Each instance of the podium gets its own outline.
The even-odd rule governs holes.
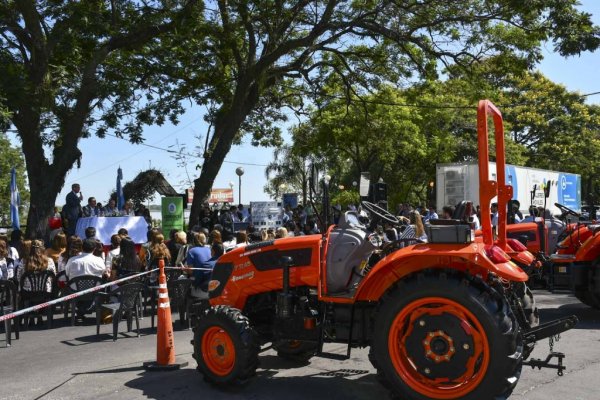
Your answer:
[[[77,219],[76,234],[83,239],[85,238],[85,229],[93,226],[96,230],[96,238],[101,241],[104,245],[111,245],[111,235],[118,233],[119,229],[123,228],[127,229],[129,236],[136,244],[147,242],[147,233],[149,226],[144,217],[125,216],[121,217],[87,217]]]

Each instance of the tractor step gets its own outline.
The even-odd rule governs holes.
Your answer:
[[[571,329],[578,323],[578,318],[574,315],[570,315],[572,316],[557,319],[540,325],[532,329],[523,332],[523,336],[525,344],[529,344],[534,343],[542,339],[549,338]]]
[[[341,361],[346,360],[350,358],[350,356],[346,354],[342,354],[323,352],[320,352],[316,353],[317,358],[318,357],[328,359]]]

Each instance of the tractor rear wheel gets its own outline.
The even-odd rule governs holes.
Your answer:
[[[522,366],[522,340],[518,332],[518,324],[505,297],[479,279],[461,276],[452,271],[440,271],[425,272],[402,281],[383,298],[376,317],[375,331],[369,356],[378,373],[380,380],[399,397],[408,400],[444,399],[495,400],[507,398],[518,382]]]
[[[513,285],[513,290],[519,301],[519,306],[521,310],[514,312],[516,313],[520,313],[521,317],[516,318],[523,329],[528,330],[539,326],[539,311],[533,294],[528,286],[523,282],[515,282]],[[535,347],[535,342],[524,346],[523,355],[523,359],[527,359]]]
[[[596,294],[589,290],[583,290],[575,290],[574,293],[575,297],[584,304],[588,306],[596,309],[600,309],[600,294]]]
[[[254,375],[258,365],[258,355],[260,348],[257,333],[250,327],[249,320],[239,310],[225,306],[216,306],[208,309],[203,316],[198,319],[194,334],[194,357],[198,364],[198,368],[208,382],[218,385],[242,384]]]
[[[592,269],[587,271],[588,279],[585,286],[579,286],[574,289],[574,294],[579,301],[588,306],[596,309],[600,309],[600,292],[597,291],[596,287],[596,281],[600,280],[600,258],[594,261],[589,268]]]

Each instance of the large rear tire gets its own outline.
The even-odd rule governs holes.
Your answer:
[[[522,366],[522,340],[518,332],[518,324],[504,296],[479,279],[462,277],[453,271],[436,270],[424,272],[400,282],[382,300],[376,318],[374,335],[369,355],[381,381],[398,397],[405,400],[451,399],[494,400],[506,399],[517,384]]]
[[[587,306],[597,309],[600,309],[600,292],[597,291],[596,281],[600,280],[600,258],[594,261],[586,272],[587,272],[587,279],[584,286],[579,286],[575,288],[574,293],[577,299]]]
[[[260,348],[257,333],[250,327],[249,320],[239,310],[225,306],[216,306],[208,309],[203,316],[199,318],[194,334],[194,357],[198,363],[198,368],[208,382],[218,385],[232,385],[244,383],[255,374],[258,364],[258,355]]]

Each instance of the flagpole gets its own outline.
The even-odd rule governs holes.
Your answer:
[[[18,189],[16,178],[16,170],[13,166],[11,169],[10,198],[10,205],[11,221],[13,230],[20,230],[19,212],[18,208],[20,204],[20,195]]]

